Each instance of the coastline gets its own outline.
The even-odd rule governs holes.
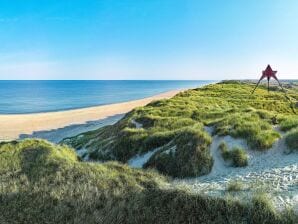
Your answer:
[[[61,111],[51,112],[38,113],[26,114],[22,114],[0,115],[0,141],[5,141],[14,140],[19,138],[23,135],[30,135],[36,132],[44,131],[48,131],[56,129],[62,128],[74,125],[86,124],[87,122],[100,120],[105,119],[109,117],[117,115],[124,114],[139,106],[144,106],[149,103],[155,100],[166,99],[170,98],[174,96],[178,93],[186,89],[181,89],[179,90],[175,90],[169,91],[156,95],[142,99],[112,104],[77,109]]]

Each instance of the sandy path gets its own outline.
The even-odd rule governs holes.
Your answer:
[[[155,100],[171,98],[182,90],[174,90],[143,99],[126,102],[107,105],[64,111],[53,112],[43,113],[27,114],[9,115],[0,115],[0,140],[7,140],[16,139],[22,134],[32,134],[32,132],[55,129],[60,128],[71,125],[78,124],[82,124],[88,121],[92,121],[102,119],[119,114],[127,113],[131,110],[136,107],[143,106]]]

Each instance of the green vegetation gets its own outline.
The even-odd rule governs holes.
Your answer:
[[[182,130],[180,134],[176,136],[171,143],[165,146],[154,155],[150,159],[144,166],[146,168],[150,167],[155,168],[161,172],[161,173],[170,175],[175,177],[196,176],[205,174],[209,173],[213,165],[213,161],[208,148],[211,142],[211,138],[208,134],[197,128],[187,128]]]
[[[230,192],[240,191],[243,190],[244,186],[243,186],[242,182],[241,182],[237,180],[233,180],[235,181],[230,181],[227,186],[227,189],[226,190]]]
[[[296,116],[287,116],[281,119],[281,121],[280,126],[282,131],[287,131],[292,129],[298,127],[298,117]]]
[[[230,135],[236,138],[246,139],[251,149],[256,150],[266,150],[272,147],[273,143],[282,136],[272,127],[279,124],[282,130],[287,131],[297,126],[298,119],[293,102],[298,101],[298,91],[294,88],[288,90],[287,97],[279,90],[268,93],[265,87],[259,87],[252,96],[251,93],[255,84],[232,81],[209,85],[201,88],[181,92],[171,99],[155,101],[144,107],[137,108],[129,113],[115,125],[109,126],[77,136],[65,139],[63,142],[77,149],[84,148],[88,150],[91,159],[100,161],[115,160],[126,162],[135,155],[161,148],[144,166],[154,168],[165,174],[177,177],[196,176],[209,172],[212,165],[212,159],[209,151],[210,139],[207,132],[202,127],[207,126],[214,126],[214,134],[221,135]],[[176,147],[175,152],[163,153],[172,147]],[[235,156],[243,157],[243,153],[239,151]],[[136,126],[135,122],[141,123],[141,128]]]
[[[25,140],[18,142],[4,143],[0,145],[0,223],[18,224],[23,223],[37,224],[42,223],[52,224],[85,223],[91,224],[100,223],[205,223],[246,223],[263,224],[267,223],[274,224],[284,223],[295,224],[298,218],[291,210],[281,214],[274,210],[267,198],[257,197],[251,202],[243,203],[231,200],[213,198],[190,193],[184,190],[167,189],[167,179],[151,171],[143,171],[139,169],[132,169],[125,165],[118,164],[117,162],[97,163],[79,162],[73,150],[65,146],[57,146],[42,140]]]
[[[276,131],[272,130],[272,126],[264,116],[264,112],[256,111],[252,113],[246,112],[247,113],[241,112],[232,114],[227,116],[223,119],[214,123],[216,127],[215,133],[219,135],[227,135],[229,134],[234,137],[238,137],[246,139],[251,148],[255,149],[262,150],[270,148],[273,144],[280,136]]]
[[[224,160],[230,162],[232,166],[237,167],[243,167],[248,165],[248,157],[246,152],[244,149],[237,147],[232,148],[234,149],[229,150],[225,143],[221,143],[219,147],[222,156]]]
[[[298,128],[295,129],[291,131],[286,135],[285,139],[287,146],[291,149],[289,150],[294,150],[298,151]]]
[[[228,147],[225,142],[221,142],[218,147],[218,148],[223,155],[225,153],[229,150]]]
[[[261,223],[264,219],[268,221],[272,219],[273,221],[275,218],[275,214],[273,213],[274,209],[272,203],[267,195],[263,193],[261,193],[256,195],[255,195],[252,200],[254,210],[254,214],[251,214],[251,219],[254,221],[251,223]]]

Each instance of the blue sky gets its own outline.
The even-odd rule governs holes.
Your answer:
[[[27,0],[0,0],[0,79],[210,79],[257,78],[269,62],[277,70],[280,78],[297,78],[298,66],[298,1],[293,0],[188,0]]]

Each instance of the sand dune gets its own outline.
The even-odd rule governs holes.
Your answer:
[[[174,90],[143,99],[126,102],[79,109],[64,111],[42,113],[28,114],[6,115],[0,115],[0,140],[10,140],[19,138],[20,135],[31,134],[37,131],[50,130],[65,127],[70,125],[86,123],[88,121],[92,121],[102,119],[119,114],[127,113],[134,108],[139,106],[143,106],[155,100],[164,99],[172,97],[182,90]]]
[[[182,186],[187,187],[190,191],[203,193],[211,196],[224,197],[228,195],[226,189],[229,183],[235,181],[240,181],[243,186],[243,189],[237,192],[233,192],[233,196],[247,200],[250,196],[259,192],[268,192],[272,193],[271,198],[277,208],[282,210],[288,206],[292,207],[296,211],[298,211],[298,198],[297,194],[298,188],[297,184],[298,178],[298,168],[297,164],[298,158],[298,153],[287,153],[287,147],[285,143],[284,133],[279,131],[282,136],[268,151],[259,151],[250,149],[245,140],[240,138],[236,139],[230,136],[213,136],[213,140],[210,149],[214,162],[211,172],[207,175],[193,178],[182,179],[178,179],[173,182],[174,186]],[[221,142],[224,142],[231,148],[238,146],[246,150],[249,156],[248,166],[237,168],[227,166],[221,156],[218,149]],[[208,127],[207,126],[206,131],[212,134],[212,128]]]

